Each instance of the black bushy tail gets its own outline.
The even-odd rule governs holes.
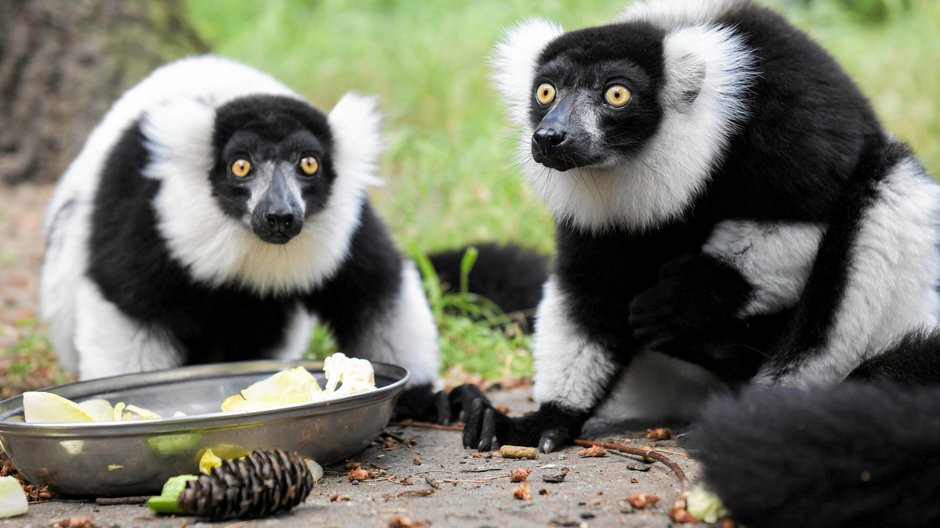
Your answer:
[[[493,302],[508,314],[521,313],[525,315],[531,329],[532,316],[541,298],[543,285],[548,275],[548,258],[531,249],[511,244],[503,245],[491,243],[473,244],[479,253],[468,276],[468,288],[469,292],[485,297]],[[432,253],[428,257],[446,291],[459,291],[461,275],[461,264],[467,248]]]
[[[940,334],[912,334],[854,372],[851,380],[839,385],[808,389],[751,387],[735,397],[725,396],[712,399],[689,437],[690,447],[702,465],[707,486],[718,494],[735,519],[750,527],[901,527],[940,526]]]

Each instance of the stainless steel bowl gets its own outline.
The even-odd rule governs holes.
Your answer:
[[[119,376],[57,386],[47,390],[75,401],[104,397],[113,404],[120,401],[147,408],[167,417],[180,410],[188,416],[136,421],[62,424],[22,422],[23,404],[20,396],[0,402],[0,445],[15,465],[33,484],[46,485],[63,496],[100,497],[157,494],[168,477],[197,471],[202,450],[209,447],[225,456],[239,456],[257,448],[293,450],[326,464],[345,459],[367,447],[389,422],[395,400],[409,376],[405,368],[373,362],[378,390],[326,402],[296,404],[273,409],[228,413],[218,411],[222,399],[282,369],[303,365],[323,383],[322,361],[254,361],[189,367]]]

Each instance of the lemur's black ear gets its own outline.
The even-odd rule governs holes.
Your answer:
[[[564,33],[563,27],[553,22],[539,18],[531,18],[517,24],[506,31],[503,37],[494,49],[490,60],[495,87],[502,96],[512,118],[517,124],[526,125],[528,121],[529,104],[532,98],[532,86],[539,56],[546,45]]]

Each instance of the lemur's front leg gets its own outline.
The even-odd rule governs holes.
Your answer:
[[[555,277],[546,283],[544,296],[537,313],[534,352],[535,363],[534,398],[540,405],[539,410],[518,418],[510,418],[492,408],[488,401],[472,386],[459,387],[451,394],[458,408],[462,407],[465,414],[464,447],[485,450],[492,448],[494,439],[500,444],[537,446],[544,452],[550,452],[561,446],[568,444],[580,433],[581,428],[607,394],[622,368],[612,352],[580,329],[568,312],[571,308]]]
[[[812,224],[764,224],[747,221],[726,221],[718,224],[700,253],[684,256],[662,265],[656,285],[636,297],[630,305],[630,323],[637,338],[648,343],[651,349],[701,365],[729,381],[742,381],[753,375],[765,358],[752,348],[751,336],[769,332],[761,326],[772,318],[795,305],[803,289],[816,255],[823,228]],[[781,326],[783,322],[774,320],[770,326]],[[758,341],[768,339],[766,335],[760,335]]]
[[[660,267],[657,281],[651,288],[636,296],[630,304],[630,324],[637,339],[647,343],[651,350],[674,355],[683,355],[682,349],[699,345],[705,336],[715,330],[718,325],[732,319],[747,302],[752,289],[744,277],[731,265],[705,253],[682,256]]]

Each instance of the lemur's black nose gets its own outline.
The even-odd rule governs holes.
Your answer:
[[[548,153],[563,143],[568,137],[564,129],[559,130],[553,127],[547,128],[543,127],[537,129],[533,135],[533,142],[538,149],[544,153]]]
[[[297,215],[288,210],[268,211],[264,216],[265,220],[270,228],[276,232],[289,232],[294,225],[298,220]]]

